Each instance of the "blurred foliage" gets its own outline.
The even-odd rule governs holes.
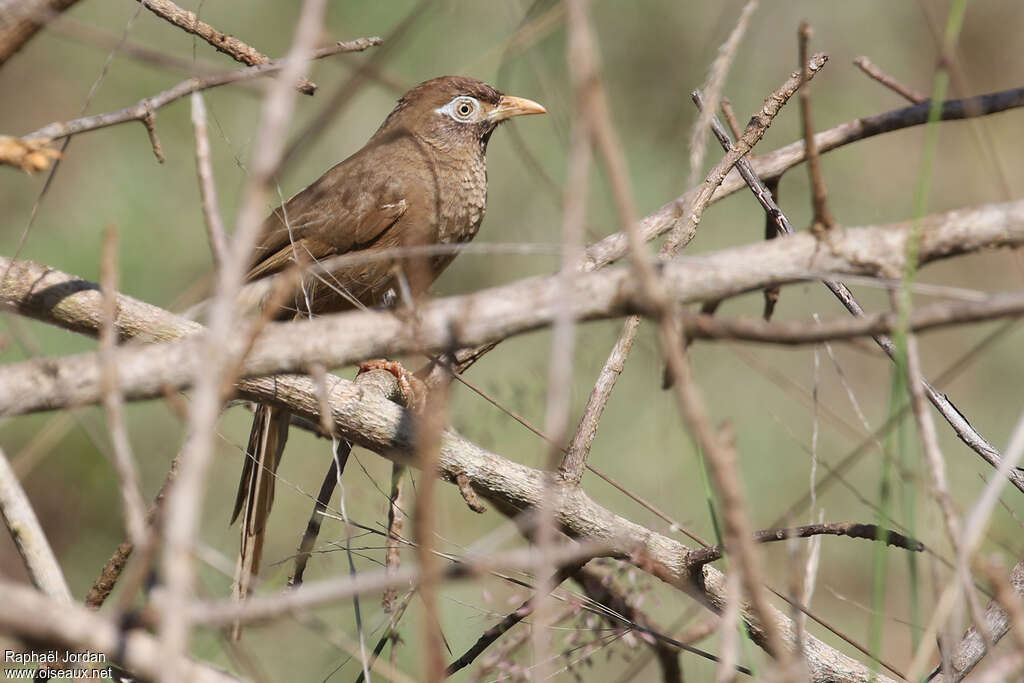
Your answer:
[[[168,162],[157,164],[141,124],[117,126],[74,138],[26,238],[21,240],[46,179],[0,169],[0,250],[96,280],[104,225],[120,226],[121,291],[161,306],[178,307],[211,267],[198,199],[187,98],[158,111],[157,127]],[[551,115],[512,124],[526,152],[520,151],[507,127],[489,145],[490,199],[480,242],[558,243],[571,102],[560,8],[556,2],[436,0],[379,65],[386,80],[404,87],[446,72],[471,75],[546,104]],[[637,204],[644,214],[683,193],[693,112],[690,100],[743,3],[596,0],[593,11],[613,113],[628,154]],[[907,84],[927,90],[938,51],[921,7],[944,20],[945,2],[762,3],[738,52],[725,90],[743,121],[796,66],[796,25],[804,17],[814,26],[813,49],[828,52],[832,60],[813,84],[815,119],[820,128],[902,106],[901,98],[862,75],[851,62],[862,53]],[[693,363],[715,419],[733,423],[755,526],[765,526],[807,490],[814,414],[808,396],[815,379],[815,351],[721,343],[694,346]],[[17,465],[78,597],[83,595],[123,532],[103,415],[85,407],[68,417],[42,414],[0,424],[0,444]],[[594,465],[705,538],[713,536],[695,467],[695,455],[670,394],[656,389],[661,369],[653,335],[644,331],[610,403],[590,459]],[[177,83],[187,72],[147,64],[87,41],[44,30],[0,70],[0,133],[20,134],[79,115],[93,83],[103,74],[87,112],[117,109]],[[874,224],[909,218],[922,134],[920,127],[868,140],[823,156],[833,213],[843,225]],[[1007,199],[1002,188],[1024,184],[1020,110],[972,123],[943,124],[931,211]],[[864,344],[834,346],[842,376],[824,351],[819,352],[820,456],[834,463],[858,444],[865,434],[843,385],[845,381],[873,428],[885,417],[889,364]],[[1019,410],[1021,332],[1013,331],[971,358],[969,368],[944,389],[992,443],[1002,447]],[[959,52],[968,95],[1022,85],[1024,53],[1017,48],[1024,4],[978,0],[970,4]],[[293,431],[268,535],[266,591],[280,590],[329,456],[327,443]],[[272,680],[349,680],[360,668],[322,630],[286,620],[273,627],[249,629],[244,646]],[[201,568],[203,593],[227,594],[238,531],[226,525],[251,414],[235,407],[222,418],[219,457],[211,473],[202,543],[221,563]],[[362,145],[389,110],[397,92],[370,80],[277,180],[285,198]],[[259,115],[258,90],[233,86],[206,92],[221,211],[232,224]],[[539,333],[507,341],[468,374],[472,381],[537,426],[543,423],[549,334]],[[867,637],[870,555],[864,541],[826,538],[813,610],[857,639]],[[189,60],[236,68],[229,59],[129,2],[82,1],[68,15],[76,21]],[[536,467],[545,461],[542,441],[464,387],[456,386],[450,412],[451,423],[467,437],[510,458]],[[204,19],[274,57],[286,53],[299,3],[190,1]],[[456,656],[526,595],[521,589],[491,579],[444,588],[444,631]],[[165,404],[154,402],[128,408],[129,431],[148,495],[154,495],[182,438],[181,422]],[[438,280],[437,294],[458,293],[554,270],[555,257],[464,255]],[[921,280],[968,289],[995,290],[1021,286],[1020,255],[999,251],[927,267]],[[761,239],[763,217],[748,193],[740,193],[708,212],[686,256]],[[415,2],[331,2],[324,41],[390,34]],[[371,527],[382,524],[391,464],[359,450],[344,475],[349,515]],[[873,450],[847,478],[818,497],[828,521],[872,521],[879,461]],[[5,361],[93,349],[95,341],[4,315]],[[471,515],[452,487],[442,487],[439,501],[439,548],[459,553],[506,522],[497,514]],[[621,325],[615,321],[582,327],[572,390],[576,416]],[[322,59],[309,69],[321,93],[300,99],[292,131],[298,131],[370,53]],[[926,373],[935,377],[998,325],[930,333],[921,339]],[[960,506],[969,505],[991,472],[941,424],[940,433]],[[910,640],[904,617],[905,562],[891,561],[885,656],[904,665]],[[819,287],[809,284],[784,288],[777,317],[839,316],[839,308]],[[601,504],[664,533],[673,533],[665,523],[589,474],[584,486]],[[339,525],[327,523],[308,575],[313,579],[347,572]],[[637,594],[660,624],[674,624],[689,600],[650,581]],[[587,221],[589,240],[618,230],[603,175],[596,173]],[[784,176],[780,202],[798,228],[810,219],[806,177],[802,166]],[[1014,563],[1020,552],[1017,521],[1000,511],[986,547]],[[584,670],[586,680],[614,680],[645,648],[618,641],[608,666]],[[416,672],[419,604],[413,599],[396,663],[403,671]],[[799,137],[795,101],[781,115],[758,149],[769,150]],[[923,542],[948,556],[948,546],[934,507],[920,494]],[[197,655],[231,667],[219,633],[201,632],[194,643]],[[371,646],[386,620],[376,598],[368,595],[361,604]],[[351,604],[317,612],[332,628],[355,635]],[[765,550],[774,584],[784,587],[789,558],[782,544]],[[383,561],[380,538],[362,535],[357,565],[368,569]],[[760,293],[726,302],[720,314],[760,314]],[[7,537],[0,541],[0,572],[25,576]],[[711,680],[712,664],[684,655],[688,680]],[[863,284],[855,287],[868,309],[887,308],[884,291]],[[978,142],[980,135],[993,139],[1006,182]],[[845,652],[849,648],[815,627],[814,632]],[[581,654],[569,649],[556,670]],[[720,155],[712,144],[706,167]],[[657,675],[652,663],[639,676]]]

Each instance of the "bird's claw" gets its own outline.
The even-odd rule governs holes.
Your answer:
[[[358,366],[359,374],[376,370],[383,370],[393,375],[396,379],[406,407],[414,412],[419,412],[425,404],[428,391],[426,384],[407,369],[400,362],[384,359],[375,359],[362,362]]]

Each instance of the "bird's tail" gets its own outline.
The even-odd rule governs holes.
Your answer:
[[[273,502],[276,474],[287,438],[289,419],[288,412],[280,408],[260,404],[257,408],[247,447],[231,523],[242,514],[241,543],[233,595],[236,600],[243,600],[251,593],[253,579],[258,575],[263,547],[266,522]],[[232,635],[237,639],[240,635],[240,628],[236,623]]]

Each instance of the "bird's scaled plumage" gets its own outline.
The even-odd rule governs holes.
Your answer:
[[[421,83],[405,94],[364,147],[334,167],[271,213],[262,226],[262,235],[247,277],[252,282],[282,271],[296,261],[321,261],[340,254],[356,254],[368,257],[305,279],[292,307],[273,312],[278,318],[334,312],[358,307],[379,305],[392,298],[404,280],[413,295],[421,295],[454,257],[454,251],[440,254],[415,254],[415,247],[463,243],[475,237],[484,216],[487,186],[485,151],[492,132],[501,122],[515,116],[545,113],[543,106],[526,99],[504,95],[492,87],[469,77],[445,76]],[[258,573],[265,523],[273,499],[274,479],[287,436],[288,414],[281,409],[260,405],[253,425],[232,521],[243,513],[242,546],[235,592],[239,598],[250,592],[252,577]],[[387,258],[373,257],[387,249]],[[412,247],[408,255],[394,253]]]

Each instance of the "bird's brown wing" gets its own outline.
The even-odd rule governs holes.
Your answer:
[[[312,261],[361,249],[373,244],[406,213],[408,207],[401,182],[390,175],[374,178],[378,174],[367,168],[374,161],[357,155],[336,166],[273,212],[264,222],[262,233],[247,279],[256,280],[280,271],[293,262],[296,248]]]

